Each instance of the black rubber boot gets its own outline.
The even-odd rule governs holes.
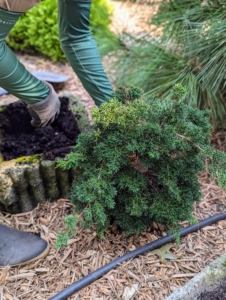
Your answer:
[[[5,266],[7,265],[14,266],[26,264],[38,259],[45,257],[49,251],[49,246],[47,242],[43,239],[39,237],[29,233],[15,229],[2,225],[0,225],[0,266]]]

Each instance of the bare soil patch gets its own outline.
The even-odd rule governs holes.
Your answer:
[[[76,120],[68,106],[69,99],[65,97],[60,97],[61,107],[59,115],[51,125],[41,128],[33,128],[30,123],[31,118],[26,105],[21,101],[10,104],[7,106],[3,107],[3,112],[0,113],[0,137],[1,141],[0,150],[4,160],[9,160],[23,156],[28,156],[36,154],[43,154],[45,159],[53,160],[57,157],[63,157],[70,152],[72,148],[76,143],[77,137],[80,132]]]
[[[117,34],[120,34],[124,32],[133,36],[140,37],[148,32],[153,32],[157,30],[156,26],[150,24],[151,19],[153,15],[157,13],[158,5],[153,1],[149,1],[149,3],[141,3],[139,0],[135,3],[128,1],[110,1],[114,8],[114,12],[112,21],[111,30]]]
[[[210,292],[204,292],[199,296],[197,300],[221,300],[226,299],[226,280],[224,279],[217,288]]]

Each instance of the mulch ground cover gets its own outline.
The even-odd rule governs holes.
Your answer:
[[[80,279],[86,275],[116,258],[147,243],[155,240],[167,234],[162,226],[154,223],[139,235],[134,234],[127,237],[113,228],[106,232],[105,236],[101,241],[96,235],[95,229],[88,230],[78,227],[77,232],[64,249],[56,250],[54,246],[57,233],[64,228],[64,217],[72,211],[73,207],[68,199],[61,199],[53,203],[47,202],[39,206],[33,211],[16,215],[9,215],[0,213],[0,223],[30,232],[41,233],[42,237],[48,240],[51,246],[50,252],[46,259],[38,261],[22,267],[11,268],[7,267],[1,269],[0,282],[2,299],[23,299],[27,300],[34,299],[48,299],[72,283]],[[78,292],[68,299],[93,299],[97,300],[104,299],[125,299],[126,290],[134,291],[134,297],[129,299],[140,299],[163,300],[177,288],[183,285],[210,263],[226,251],[226,219],[215,224],[208,226],[181,239],[179,247],[173,242],[169,253],[176,255],[177,259],[161,261],[161,253],[157,254],[150,252],[135,259],[122,264],[97,281]],[[206,218],[226,210],[226,191],[217,186],[216,182],[211,179],[208,173],[204,172],[198,175],[203,197],[201,202],[195,205],[194,216],[199,220]],[[188,222],[183,222],[181,226],[188,226]]]
[[[51,247],[49,255],[45,259],[20,267],[12,268],[8,267],[0,268],[0,299],[13,300],[22,299],[27,300],[34,299],[47,300],[74,282],[82,278],[91,272],[122,255],[168,234],[162,225],[153,223],[142,233],[126,236],[114,227],[107,231],[102,240],[98,238],[94,229],[78,228],[75,235],[64,249],[56,250],[54,246],[58,232],[64,228],[64,217],[74,211],[69,199],[60,199],[55,203],[47,202],[40,205],[32,211],[15,215],[11,215],[0,212],[0,223],[29,232],[39,234],[49,242]],[[117,299],[132,299],[141,300],[145,299],[158,300],[163,300],[176,289],[184,284],[210,263],[226,251],[226,219],[215,224],[208,226],[181,239],[179,247],[173,242],[167,251],[175,258],[171,260],[164,260],[161,252],[150,252],[133,260],[124,263],[114,269],[97,281],[78,292],[68,299],[110,300]],[[194,208],[194,215],[199,221],[215,214],[226,211],[226,191],[218,187],[216,181],[212,180],[207,171],[198,174],[199,181],[201,186],[202,198],[201,202],[196,204]],[[211,146],[226,151],[226,131],[214,132],[211,138]],[[188,222],[181,222],[182,227],[189,226]],[[218,292],[224,293],[223,288]],[[128,290],[132,296],[128,297]]]
[[[168,234],[162,225],[154,223],[139,235],[134,234],[127,237],[113,228],[106,232],[102,241],[97,237],[94,229],[89,230],[79,227],[75,235],[64,249],[56,250],[54,246],[57,234],[64,228],[64,217],[74,211],[69,199],[60,199],[56,202],[52,203],[48,201],[30,212],[14,215],[5,214],[0,211],[0,223],[33,233],[40,233],[42,237],[48,240],[51,246],[49,255],[45,259],[20,267],[12,268],[8,267],[0,268],[0,299],[9,300],[44,300],[48,299],[82,277],[120,256],[128,252]],[[168,252],[176,255],[175,259],[163,261],[160,253],[150,252],[133,260],[123,263],[95,282],[73,295],[69,300],[81,299],[96,300],[134,299],[139,300],[163,300],[176,289],[182,286],[206,266],[218,257],[226,252],[226,219],[215,224],[208,226],[181,239],[179,247],[173,242]],[[69,80],[63,85],[56,86],[58,93],[69,92],[79,97],[85,105],[90,114],[95,103],[86,92],[68,64],[53,63],[41,57],[35,57],[17,54],[20,59],[30,71],[39,70],[46,70],[69,76]],[[200,220],[226,211],[226,191],[218,187],[216,181],[212,180],[207,171],[197,174],[201,185],[202,201],[194,206],[194,216]],[[122,30],[127,26],[131,32],[140,28],[140,34],[143,34],[142,19],[147,17],[147,7],[143,6],[136,7],[130,3],[121,4],[115,1],[118,24],[115,22],[117,28]],[[226,131],[214,132],[211,138],[212,145],[222,151],[226,151]],[[0,105],[15,101],[17,99],[9,94],[0,98]],[[188,222],[182,222],[182,227],[189,226]],[[103,62],[107,66],[109,58],[108,56]],[[132,296],[128,298],[128,290]]]

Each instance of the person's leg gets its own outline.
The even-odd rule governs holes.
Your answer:
[[[0,86],[15,96],[23,100],[27,103],[30,104],[39,102],[45,99],[49,94],[49,89],[47,85],[43,82],[39,80],[26,70],[24,66],[20,63],[15,55],[9,48],[4,41],[9,32],[20,17],[22,13],[13,12],[5,10],[0,8]]]
[[[17,12],[24,12],[30,9],[35,6],[42,1],[40,0],[19,0],[21,1],[15,0],[0,0],[0,8],[1,8],[8,11]]]
[[[0,86],[5,89],[10,93],[24,101],[28,104],[28,108],[32,119],[31,124],[36,127],[46,126],[54,121],[55,117],[59,114],[60,108],[60,103],[57,95],[52,86],[38,79],[25,69],[24,65],[20,63],[14,53],[9,48],[4,41],[9,32],[20,17],[22,13],[5,10],[1,7],[5,7],[2,0],[0,0]],[[19,4],[13,0],[7,0],[7,5],[8,9],[22,10],[29,9],[40,1],[39,0],[25,1],[20,0]]]
[[[59,30],[59,35],[62,48],[70,64],[82,83],[84,87],[94,100],[96,105],[99,105],[104,102],[111,99],[113,94],[113,91],[109,81],[104,71],[98,49],[90,30],[89,24],[91,1],[65,0],[58,0]]]

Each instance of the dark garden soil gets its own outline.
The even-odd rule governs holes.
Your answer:
[[[197,300],[225,300],[226,298],[226,279],[224,279],[217,288],[216,287],[213,291],[207,292],[203,292],[199,297]]]
[[[28,156],[36,154],[43,154],[45,159],[53,160],[57,157],[63,157],[70,152],[72,147],[76,144],[77,137],[80,132],[76,121],[68,106],[68,98],[64,97],[60,97],[61,105],[60,113],[56,120],[49,126],[42,128],[33,128],[30,123],[31,119],[26,104],[20,101],[2,107],[3,111],[0,114],[0,151],[2,154],[4,160],[9,160],[24,156]]]

